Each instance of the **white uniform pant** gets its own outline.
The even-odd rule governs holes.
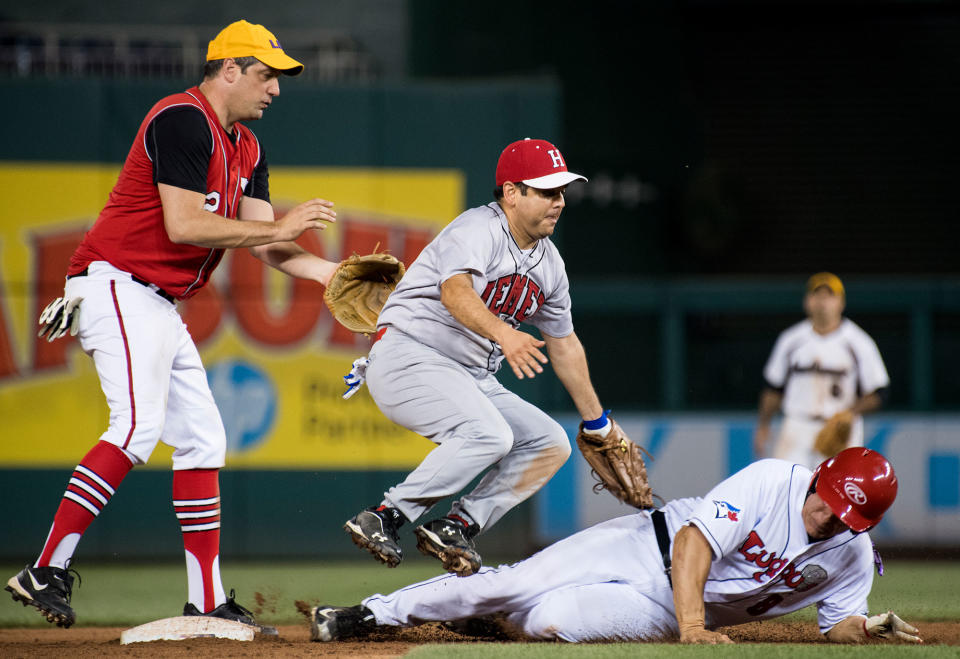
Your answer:
[[[81,297],[78,339],[83,350],[92,357],[110,410],[109,427],[100,438],[121,448],[141,463],[147,462],[159,440],[174,448],[172,467],[176,470],[223,467],[226,445],[224,427],[207,381],[205,371],[194,343],[174,305],[146,286],[132,280],[131,275],[104,262],[94,262],[89,266],[87,275],[69,278],[64,289],[68,297]]]
[[[822,462],[831,456],[825,456],[814,449],[815,438],[826,422],[812,419],[785,416],[777,439],[773,446],[772,457],[803,465],[813,470]],[[848,446],[863,446],[864,440],[863,422],[861,416],[855,416],[852,424]]]
[[[374,614],[378,624],[408,626],[430,621],[447,621],[499,613],[506,614],[510,623],[532,638],[561,640],[570,642],[651,640],[676,637],[678,633],[670,586],[664,571],[649,513],[644,512],[607,521],[559,541],[531,557],[513,565],[482,569],[473,576],[462,578],[449,574],[406,587],[387,595],[376,594],[362,601]]]
[[[412,522],[439,500],[459,492],[484,470],[491,467],[472,492],[455,502],[452,513],[464,512],[484,529],[498,521],[506,512],[539,490],[562,465],[571,452],[570,442],[563,428],[545,413],[502,386],[492,374],[485,373],[476,377],[459,364],[391,327],[370,351],[366,380],[371,394],[379,409],[392,421],[422,435],[438,445],[405,480],[385,493],[385,502],[398,509]]]

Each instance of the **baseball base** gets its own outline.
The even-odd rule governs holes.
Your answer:
[[[204,616],[179,616],[154,621],[123,631],[120,640],[122,645],[163,640],[182,640],[200,638],[219,638],[243,641],[252,641],[259,628],[234,621]]]

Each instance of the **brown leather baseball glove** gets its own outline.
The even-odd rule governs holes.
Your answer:
[[[847,410],[838,413],[828,419],[817,435],[814,444],[814,449],[829,459],[847,447],[851,431],[853,419],[853,412]]]
[[[359,333],[370,334],[376,331],[377,319],[389,295],[393,291],[405,272],[404,264],[392,255],[384,253],[375,253],[361,256],[355,254],[341,262],[331,277],[324,293],[324,299],[334,318],[350,330]]]
[[[582,422],[576,440],[579,449],[592,469],[592,473],[599,482],[594,486],[594,491],[606,489],[619,500],[640,509],[654,508],[654,495],[649,484],[643,453],[650,457],[649,453],[629,439],[620,426],[614,420],[610,419],[612,426],[608,434],[602,437],[585,433]]]

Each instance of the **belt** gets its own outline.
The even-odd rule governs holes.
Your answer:
[[[656,510],[651,513],[651,519],[652,519],[657,541],[658,547],[661,553],[665,573],[672,589],[671,563],[672,564],[670,552],[670,538],[664,514],[661,510]]]
[[[373,341],[371,346],[381,340],[385,334],[388,326],[384,326],[379,328],[375,334]]]
[[[143,279],[131,274],[130,276],[133,281],[148,288],[164,299],[171,303],[176,303],[176,298],[171,294]],[[67,280],[76,277],[88,276],[88,268],[86,268],[82,271],[72,275],[67,275]]]

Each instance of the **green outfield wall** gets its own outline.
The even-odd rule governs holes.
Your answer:
[[[8,517],[0,557],[26,560],[38,552],[74,465],[106,426],[107,414],[88,360],[68,338],[53,344],[34,341],[36,312],[57,292],[66,258],[102,204],[145,111],[159,98],[191,83],[32,79],[4,81],[9,101],[0,107],[0,177],[9,200],[0,211],[0,490]],[[289,293],[289,305],[277,312],[268,300],[250,300],[236,282],[257,281],[261,274],[239,255],[224,261],[220,278],[183,310],[210,372],[225,375],[213,388],[221,407],[248,413],[233,374],[254,372],[277,404],[246,426],[231,427],[240,415],[224,414],[233,453],[222,475],[224,558],[271,556],[297,557],[355,555],[340,525],[360,508],[378,502],[385,488],[401,479],[430,446],[417,437],[393,437],[367,395],[340,401],[340,377],[368,344],[340,333],[318,304],[319,290]],[[530,134],[563,143],[559,84],[551,79],[521,81],[314,86],[286,80],[266,119],[253,126],[267,149],[277,200],[296,199],[315,179],[318,194],[329,188],[350,201],[344,223],[315,247],[330,258],[384,244],[408,260],[458,211],[489,200],[496,157],[507,142]],[[794,276],[679,279],[570,277],[576,329],[587,349],[593,380],[603,402],[615,411],[748,412],[756,405],[763,364],[779,331],[800,319],[805,272]],[[960,349],[960,280],[948,277],[882,278],[840,274],[847,285],[849,315],[876,339],[891,375],[889,411],[923,412],[960,410],[960,386],[955,375]],[[170,500],[169,463],[158,454],[147,469],[136,469],[84,539],[79,556],[180,557],[183,552]],[[579,239],[591,225],[590,206],[571,203],[560,223],[575,223],[579,230],[556,236],[564,258],[582,273],[609,256],[602,241]],[[536,545],[533,504],[523,504],[483,537],[484,552],[521,556]],[[542,376],[523,383],[504,373],[503,383],[555,414],[574,412],[568,397],[550,370]],[[932,470],[945,485],[935,501],[953,511],[958,497],[955,452],[933,454]],[[618,244],[644,240],[641,224]],[[34,172],[43,177],[40,186],[30,187]]]
[[[292,79],[282,79],[280,93],[263,120],[249,124],[265,147],[270,165],[319,167],[448,168],[464,171],[468,182],[465,203],[469,206],[490,201],[496,160],[506,143],[528,136],[546,136],[559,142],[560,89],[551,78],[508,82],[312,85]],[[11,102],[0,107],[0,161],[37,161],[122,163],[145,112],[161,97],[185,89],[199,81],[117,81],[90,79],[33,79],[4,79],[3,84]]]
[[[406,471],[260,471],[227,469],[221,472],[222,521],[221,538],[223,560],[265,557],[290,558],[355,558],[361,555],[342,528],[343,523],[366,506],[379,504],[383,491],[404,478]],[[92,524],[80,543],[77,560],[118,559],[180,559],[184,555],[181,535],[172,504],[170,470],[136,469],[129,474],[110,503]],[[0,488],[8,518],[0,547],[0,559],[27,560],[39,553],[71,473],[71,468],[54,469],[0,469]],[[525,503],[515,509],[482,539],[486,554],[517,559],[535,550],[531,503]],[[412,523],[401,528],[401,542],[408,554],[417,555]],[[448,511],[443,501],[435,509],[439,515]]]

